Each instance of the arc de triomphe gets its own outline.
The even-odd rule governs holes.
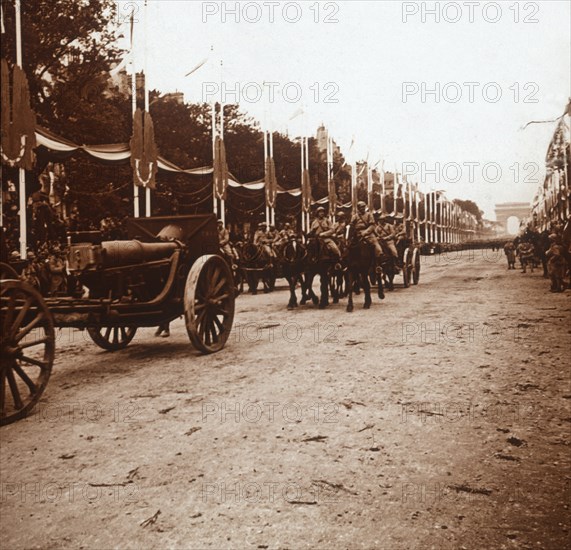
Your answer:
[[[517,218],[517,228],[521,220],[530,216],[530,203],[518,202],[508,202],[508,203],[495,204],[495,213],[497,222],[500,223],[503,229],[504,233],[508,234],[508,219],[512,218]],[[510,224],[513,228],[516,224]]]

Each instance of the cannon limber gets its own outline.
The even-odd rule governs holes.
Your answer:
[[[69,327],[86,330],[97,345],[108,351],[121,350],[132,341],[139,327],[154,327],[170,322],[183,315],[189,339],[195,348],[202,353],[214,353],[224,348],[233,324],[235,292],[231,269],[219,253],[216,219],[213,215],[140,218],[128,220],[128,241],[102,241],[99,232],[82,232],[69,235],[68,272],[79,281],[78,292],[62,297],[43,298],[32,286],[14,278],[9,270],[3,271],[1,286],[1,305],[0,426],[24,417],[32,410],[46,387],[53,365],[55,353],[55,327]]]

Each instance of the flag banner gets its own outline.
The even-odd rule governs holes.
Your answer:
[[[330,215],[334,215],[337,204],[337,196],[336,192],[335,181],[330,173],[328,183],[328,195],[329,211]]]
[[[305,169],[302,176],[302,212],[306,213],[310,212],[312,201],[309,170]]]
[[[225,200],[226,198],[226,192],[228,184],[228,168],[226,160],[225,143],[218,135],[215,140],[214,157],[213,167],[214,171],[214,186],[215,194],[218,199]]]
[[[156,184],[155,180],[158,167],[157,164],[158,155],[154,137],[154,130],[151,115],[147,112],[137,109],[134,114],[133,121],[133,134],[130,142],[131,158],[131,166],[133,170],[134,184],[138,186],[148,187],[155,190]]]
[[[266,200],[266,205],[271,208],[275,208],[276,204],[277,190],[277,181],[274,161],[272,157],[267,157],[265,165],[265,179],[264,177]]]
[[[1,81],[0,86],[2,119],[1,124],[1,136],[0,149],[2,162],[12,167],[16,166],[31,171],[35,163],[35,155],[34,150],[36,146],[36,116],[30,105],[30,96],[27,78],[23,70],[18,66],[14,66],[12,72],[12,85],[10,85],[10,70],[6,60],[2,58],[0,70]]]

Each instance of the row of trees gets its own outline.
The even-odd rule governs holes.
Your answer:
[[[56,134],[75,142],[84,144],[121,143],[129,141],[132,130],[131,93],[111,83],[110,72],[127,53],[118,46],[120,37],[116,2],[112,0],[36,0],[22,3],[22,27],[23,65],[30,84],[32,107],[36,113],[38,123]],[[212,165],[210,105],[202,104],[186,104],[156,90],[150,93],[150,110],[154,123],[156,141],[160,155],[184,169]],[[97,220],[106,215],[119,216],[132,214],[132,174],[129,166],[105,166],[82,154],[65,160],[67,200],[77,203],[82,217]],[[225,110],[225,141],[230,172],[242,183],[263,178],[263,134],[257,122],[242,112],[237,105],[226,105]],[[153,194],[153,212],[162,214],[204,212],[211,210],[211,178],[159,172],[157,190]],[[287,189],[299,187],[301,179],[300,145],[286,135],[275,133],[274,138],[274,155],[278,184]],[[229,189],[228,210],[237,218],[255,221],[263,216],[264,204],[263,193],[240,189]],[[309,163],[312,192],[315,199],[327,196],[327,170],[324,151],[318,149],[316,138],[309,140]],[[1,55],[12,64],[15,60],[14,3],[3,1],[5,30],[1,48]],[[344,166],[343,156],[338,151],[334,156],[334,172],[338,197],[341,203],[350,201],[350,169]],[[27,189],[31,193],[39,188],[38,177],[49,160],[57,160],[57,156],[39,148],[36,171],[27,175]],[[300,211],[299,198],[281,195],[277,214],[294,215]],[[366,182],[362,175],[358,187],[359,199],[367,200]],[[3,187],[8,180],[17,181],[16,170],[3,170]],[[481,219],[481,214],[476,205],[467,203],[465,207]]]

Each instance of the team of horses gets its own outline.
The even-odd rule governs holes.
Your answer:
[[[371,287],[376,285],[378,298],[385,299],[384,289],[394,290],[394,275],[398,272],[396,258],[383,246],[383,255],[377,260],[373,247],[362,238],[352,225],[348,225],[345,239],[340,243],[341,257],[333,256],[320,238],[314,235],[292,236],[280,246],[275,247],[275,257],[268,257],[267,247],[251,243],[239,244],[237,248],[239,260],[233,262],[235,277],[241,291],[246,282],[251,293],[256,294],[261,281],[265,293],[274,290],[276,278],[280,276],[286,279],[290,293],[287,308],[292,309],[310,302],[322,309],[327,307],[331,302],[336,303],[347,297],[347,311],[354,311],[353,295],[362,291],[364,295],[364,309],[370,308],[372,303]],[[315,280],[319,280],[319,293],[315,293],[313,286]],[[298,289],[301,293],[298,300]]]

